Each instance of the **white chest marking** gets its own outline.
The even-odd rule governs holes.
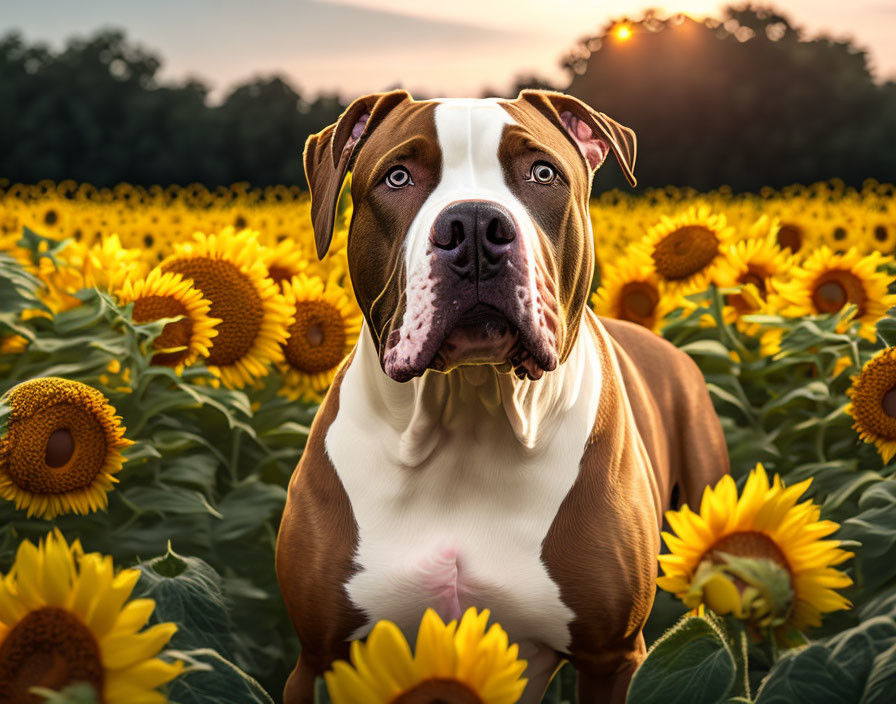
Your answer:
[[[446,374],[430,373],[401,385],[383,374],[368,329],[364,329],[339,391],[339,411],[326,436],[326,449],[349,497],[358,524],[359,542],[355,560],[359,570],[346,586],[350,598],[370,619],[352,637],[363,637],[378,619],[391,619],[413,640],[425,607],[435,607],[444,618],[453,618],[471,605],[492,610],[493,617],[507,630],[512,641],[538,642],[563,652],[570,645],[569,623],[575,616],[564,603],[541,558],[542,545],[561,503],[576,479],[584,449],[594,423],[601,386],[600,358],[592,335],[584,327],[566,363],[537,382],[521,381],[487,367],[463,367]]]

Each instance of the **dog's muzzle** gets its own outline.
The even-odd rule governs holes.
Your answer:
[[[530,275],[533,253],[526,250],[518,222],[507,208],[495,201],[472,199],[450,203],[435,218],[430,229],[427,251],[429,273],[427,282],[421,287],[427,300],[408,300],[408,311],[400,329],[391,333],[383,353],[383,369],[394,379],[405,382],[429,369],[446,372],[460,365],[477,364],[496,364],[501,371],[513,371],[521,378],[537,379],[557,366],[556,335],[556,313],[553,309],[554,298],[541,283],[545,277]]]

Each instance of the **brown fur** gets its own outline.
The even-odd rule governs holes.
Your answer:
[[[348,635],[366,621],[363,614],[349,602],[344,586],[353,572],[352,562],[358,539],[357,525],[347,496],[324,447],[327,431],[337,415],[339,406],[339,390],[345,370],[351,360],[350,356],[343,364],[313,422],[305,450],[289,484],[288,496],[277,540],[276,569],[281,593],[302,646],[300,658],[285,687],[283,700],[288,704],[314,704],[314,679],[329,668],[334,660],[348,657]]]
[[[671,486],[682,479],[690,490],[716,480],[728,471],[728,459],[721,428],[710,401],[701,373],[688,356],[651,332],[629,323],[605,319],[595,324],[589,316],[581,333],[594,335],[603,360],[601,398],[591,440],[583,456],[579,478],[567,496],[543,544],[542,557],[563,598],[577,616],[570,628],[572,639],[569,659],[579,672],[579,702],[624,702],[629,680],[646,652],[641,630],[654,601],[661,514],[667,508]],[[630,405],[635,416],[635,427],[628,420],[626,405]],[[646,456],[638,451],[638,434],[641,430]],[[614,356],[621,376],[614,376]]]

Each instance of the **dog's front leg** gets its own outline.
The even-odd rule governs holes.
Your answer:
[[[593,654],[584,654],[570,659],[578,673],[578,704],[624,704],[631,679],[635,671],[646,655],[646,648],[643,636],[640,632],[631,646],[620,650],[606,650]]]

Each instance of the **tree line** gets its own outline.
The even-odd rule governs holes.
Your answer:
[[[726,8],[719,19],[699,22],[684,16],[660,17],[650,10],[638,19],[616,21],[578,42],[562,60],[568,79],[553,85],[534,76],[519,77],[508,98],[524,87],[546,87],[566,91],[636,130],[639,141],[637,173],[641,186],[675,185],[706,189],[727,185],[738,191],[839,177],[856,186],[869,177],[886,180],[896,179],[896,84],[874,82],[865,53],[852,42],[808,36],[779,11],[750,5]],[[85,39],[74,39],[56,53],[42,44],[28,44],[15,32],[0,39],[0,176],[15,182],[73,179],[104,186],[124,181],[142,185],[197,182],[212,186],[244,181],[260,186],[280,183],[305,185],[300,156],[306,137],[335,121],[350,97],[336,92],[306,96],[281,76],[261,77],[234,87],[218,105],[209,103],[209,88],[200,82],[164,83],[158,78],[162,58],[130,41],[123,32],[106,30]],[[623,185],[622,177],[609,167],[597,179],[601,188]]]

